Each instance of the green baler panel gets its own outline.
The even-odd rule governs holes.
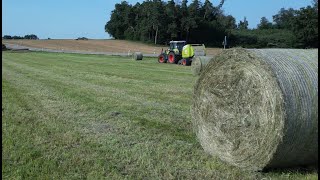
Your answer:
[[[193,57],[194,53],[193,47],[190,45],[188,44],[184,46],[182,50],[182,58],[188,58]]]

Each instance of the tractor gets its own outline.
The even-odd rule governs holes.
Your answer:
[[[169,49],[168,49],[163,52],[163,49],[158,57],[158,61],[159,63],[163,63],[180,64],[186,66],[190,66],[192,62],[192,58],[196,55],[200,56],[204,56],[206,55],[205,51],[205,47],[204,44],[187,44],[186,41],[170,41],[170,45]]]

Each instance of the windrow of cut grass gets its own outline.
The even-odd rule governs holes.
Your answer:
[[[159,64],[155,58],[145,58],[141,61],[134,61],[129,57],[116,57],[97,55],[90,55],[47,53],[22,53],[2,52],[2,67],[2,178],[7,179],[209,179],[260,179],[264,177],[278,179],[312,178],[317,179],[317,172],[311,172],[303,173],[299,171],[277,172],[264,174],[244,172],[236,168],[228,166],[211,156],[206,155],[198,142],[192,129],[190,109],[193,87],[196,78],[192,75],[189,67],[166,64]]]

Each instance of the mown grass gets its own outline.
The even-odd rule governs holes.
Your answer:
[[[7,179],[263,179],[318,179],[317,170],[304,172],[298,170],[292,171],[279,171],[264,173],[244,172],[234,167],[228,166],[217,159],[204,153],[192,130],[190,110],[194,80],[189,67],[166,64],[158,64],[154,58],[145,58],[141,61],[134,61],[129,58],[92,55],[62,54],[54,53],[20,53],[2,52],[2,178]]]

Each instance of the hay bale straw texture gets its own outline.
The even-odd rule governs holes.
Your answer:
[[[134,52],[132,56],[133,60],[142,60],[143,58],[143,54],[140,52]]]
[[[296,167],[302,165],[316,165],[318,160],[318,50],[296,49],[237,49],[225,50],[206,66],[200,75],[194,87],[193,104],[191,111],[194,127],[198,138],[205,151],[232,165],[248,170],[258,171],[273,168],[279,168]]]
[[[215,59],[211,56],[195,56],[192,60],[191,68],[192,74],[196,76],[200,75],[200,74],[202,70],[205,66],[206,65],[213,59]]]

